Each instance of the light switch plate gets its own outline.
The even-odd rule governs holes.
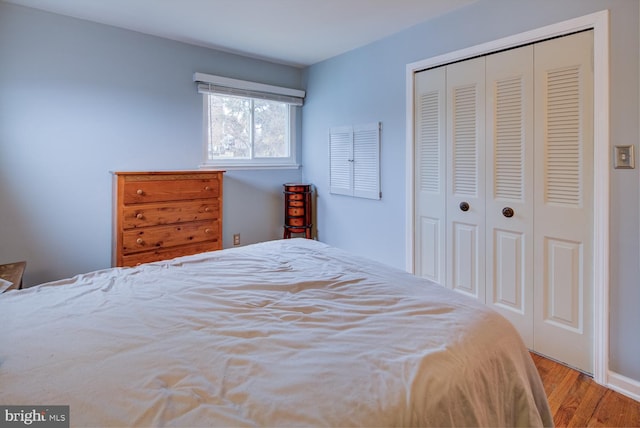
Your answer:
[[[621,146],[619,145],[614,147],[614,169],[631,169],[635,168],[634,150],[634,146],[630,145]]]

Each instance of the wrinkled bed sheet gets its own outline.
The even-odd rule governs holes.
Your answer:
[[[291,238],[127,268],[113,268],[0,295],[0,404],[33,405],[70,405],[71,426],[461,426],[528,426],[553,425],[545,395],[533,362],[514,328],[502,317],[470,299],[416,277],[311,240]]]

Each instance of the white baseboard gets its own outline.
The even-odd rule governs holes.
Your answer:
[[[627,377],[615,372],[609,371],[608,375],[608,379],[607,386],[611,389],[622,394],[640,402],[640,382],[633,379]]]

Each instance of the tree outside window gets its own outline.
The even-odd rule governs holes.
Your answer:
[[[213,94],[207,94],[208,148],[207,153],[209,161],[222,160],[240,160],[290,158],[290,105],[281,102],[244,97]]]

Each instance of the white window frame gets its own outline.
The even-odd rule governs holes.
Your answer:
[[[202,94],[203,112],[203,161],[200,168],[251,169],[272,169],[299,168],[297,161],[297,117],[298,107],[302,105],[306,91],[263,84],[201,73],[194,73],[193,81],[198,83],[198,91]],[[246,159],[209,159],[208,155],[209,149],[208,132],[209,128],[208,117],[208,110],[209,106],[208,99],[209,94],[225,96],[236,96],[254,99],[265,99],[288,104],[288,111],[289,123],[287,132],[288,156],[284,157],[263,158],[253,157]]]

